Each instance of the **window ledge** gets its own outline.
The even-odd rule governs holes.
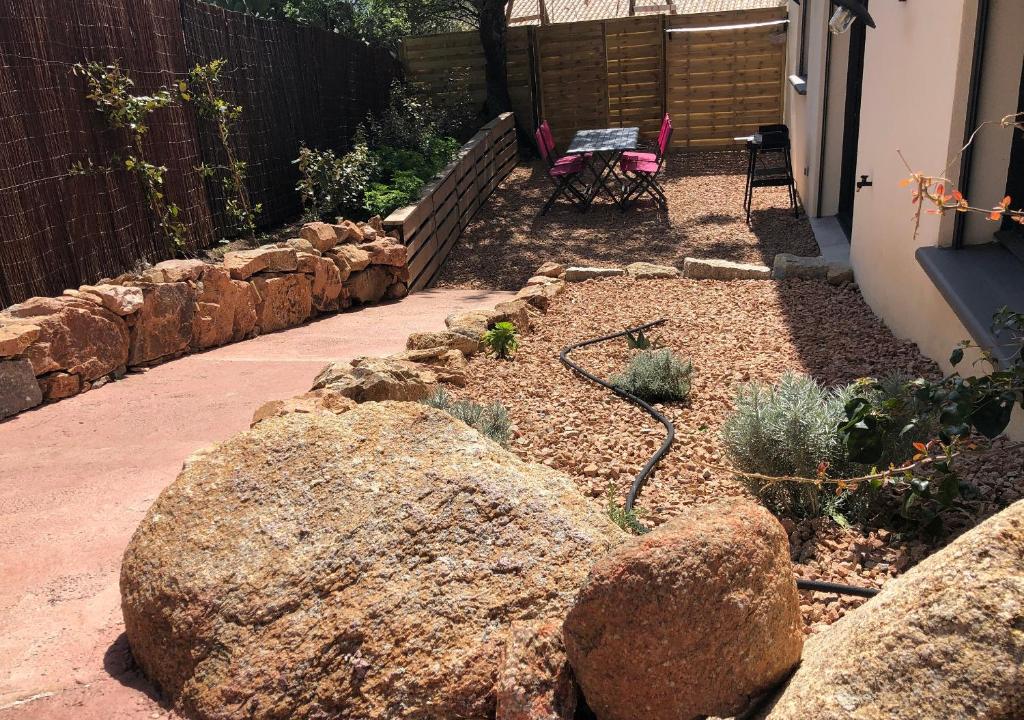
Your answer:
[[[978,345],[992,350],[993,354],[1004,365],[1013,359],[1012,348],[1006,347],[1009,338],[995,335],[991,329],[992,315],[1004,306],[1017,311],[1024,311],[1024,264],[1001,244],[991,243],[957,250],[937,247],[922,247],[915,252],[918,262]]]
[[[807,85],[806,78],[803,78],[795,74],[789,76],[788,80],[791,85],[799,95],[807,95]]]

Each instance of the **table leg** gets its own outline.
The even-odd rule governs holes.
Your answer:
[[[618,205],[620,200],[613,188],[609,187],[608,180],[610,178],[616,181],[621,181],[615,170],[615,166],[621,153],[617,151],[609,153],[596,153],[587,161],[595,179],[590,188],[588,206],[593,202],[599,192],[603,191]],[[600,158],[600,170],[595,165],[593,158]]]

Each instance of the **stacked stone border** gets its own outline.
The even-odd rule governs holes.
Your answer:
[[[58,297],[35,297],[0,312],[0,420],[49,401],[55,401],[82,393],[124,376],[129,369],[157,365],[191,352],[196,352],[303,324],[311,318],[359,305],[403,298],[408,294],[408,252],[396,239],[386,236],[379,217],[365,224],[342,220],[336,225],[314,222],[301,227],[300,237],[254,249],[226,253],[221,263],[214,264],[196,260],[169,260],[138,274],[129,274],[68,290]]]

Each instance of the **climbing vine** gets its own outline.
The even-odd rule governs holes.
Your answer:
[[[133,175],[142,189],[156,226],[164,237],[172,254],[180,252],[184,249],[186,233],[185,227],[179,220],[180,208],[166,197],[165,182],[167,167],[150,162],[147,157],[143,141],[149,130],[148,119],[153,112],[173,105],[176,99],[170,90],[163,88],[150,95],[134,95],[135,83],[122,69],[118,63],[105,65],[94,61],[74,65],[72,72],[77,76],[85,77],[88,87],[87,97],[104,117],[112,129],[125,131],[128,137],[127,152],[124,156],[114,155],[111,166],[97,165],[90,160],[85,164],[78,162],[71,167],[72,174],[104,173],[122,169]]]
[[[202,177],[218,181],[224,190],[226,199],[226,212],[232,223],[229,233],[234,234],[244,234],[253,237],[256,232],[257,218],[262,211],[262,204],[252,204],[246,185],[247,164],[238,158],[231,139],[232,130],[243,112],[242,106],[231,103],[221,95],[221,73],[227,63],[224,59],[216,59],[205,65],[197,65],[189,73],[187,80],[180,81],[178,85],[179,95],[183,101],[193,103],[200,118],[215,124],[217,128],[217,135],[226,159],[226,165],[210,165],[205,163],[197,169]]]

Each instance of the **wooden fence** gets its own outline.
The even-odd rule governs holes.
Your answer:
[[[497,186],[516,165],[518,150],[513,113],[506,113],[484,126],[460,151],[458,155],[426,189],[417,204],[397,210],[384,220],[385,230],[398,232],[409,253],[410,290],[414,291],[429,286],[463,230]]]
[[[751,134],[758,125],[782,122],[786,50],[786,8],[780,7],[698,14],[645,16],[510,29],[507,42],[508,75],[516,117],[530,131],[541,118],[549,120],[558,141],[565,144],[578,129],[614,126],[638,126],[647,139],[656,137],[663,114],[671,114],[675,128],[673,147],[681,149],[711,149],[736,146],[733,137]],[[407,77],[445,95],[468,93],[474,102],[482,102],[485,93],[483,51],[475,33],[456,33],[407,39],[403,46],[402,58]]]
[[[263,225],[295,218],[300,209],[294,164],[300,143],[344,151],[357,122],[387,99],[387,88],[398,69],[389,52],[311,28],[228,12],[196,0],[0,0],[0,228],[0,308],[34,295],[51,295],[133,269],[139,262],[164,260],[168,254],[136,180],[124,171],[75,175],[69,171],[75,162],[109,165],[125,153],[125,132],[111,130],[87,98],[85,80],[71,73],[74,63],[119,61],[141,94],[172,86],[194,65],[225,57],[225,94],[245,110],[233,137],[239,156],[249,164],[249,188],[253,201],[264,203]],[[180,207],[191,252],[211,245],[224,221],[222,187],[202,178],[196,167],[223,163],[214,128],[198,120],[191,107],[178,105],[153,113],[145,145],[150,161],[167,167],[166,196]]]

